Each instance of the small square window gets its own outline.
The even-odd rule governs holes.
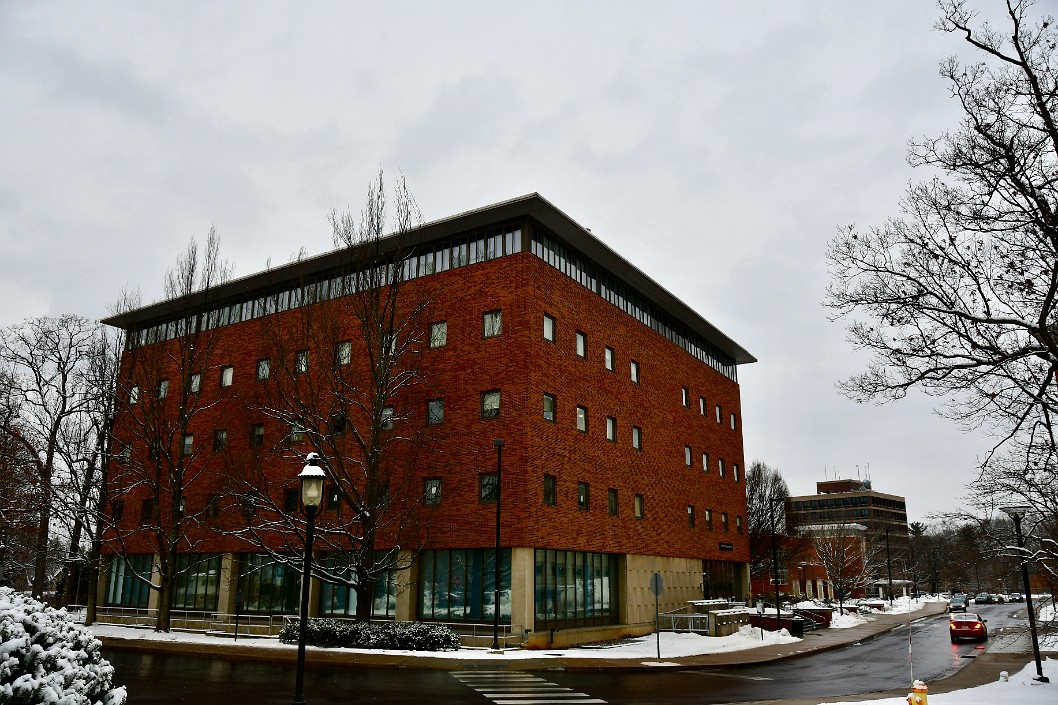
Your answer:
[[[233,366],[222,366],[220,374],[220,387],[228,387],[232,385],[233,381]]]
[[[500,414],[500,410],[501,394],[499,390],[492,390],[481,393],[481,419],[490,419],[499,418]]]
[[[390,430],[393,428],[395,413],[394,407],[390,406],[387,406],[382,409],[380,420],[382,430]]]
[[[685,446],[685,451],[684,456],[685,464],[688,468],[692,466],[692,450],[690,446]]]
[[[268,380],[270,376],[270,359],[261,359],[257,361],[256,372],[256,380],[261,381]]]
[[[547,314],[544,314],[543,319],[543,335],[544,339],[551,342],[555,342],[555,319]]]
[[[695,509],[693,505],[687,505],[687,517],[688,525],[691,529],[695,527]]]
[[[721,527],[723,532],[728,533],[729,531],[729,525],[728,514],[724,511],[721,515]]]
[[[685,387],[681,387],[681,402],[683,407],[689,407],[689,390]]]
[[[707,412],[706,411],[706,400],[704,396],[699,398],[699,405],[700,415],[705,416]]]
[[[633,359],[630,363],[630,377],[632,382],[638,384],[640,381],[640,376],[639,363]]]
[[[611,442],[616,442],[617,438],[616,419],[615,417],[606,417],[606,439]]]
[[[169,385],[169,379],[164,379],[160,381],[158,391],[158,399],[164,399],[167,397]]]
[[[189,380],[189,391],[192,393],[198,393],[201,388],[201,373],[191,373]]]
[[[722,423],[722,410],[720,405],[715,405],[716,423]]]
[[[636,519],[644,519],[644,497],[641,493],[634,496],[634,515]]]
[[[576,334],[576,355],[584,359],[586,356],[586,334],[579,331]]]
[[[183,436],[181,452],[183,456],[188,456],[192,454],[193,450],[194,437],[191,433]]]
[[[295,368],[294,370],[295,374],[304,374],[308,372],[309,366],[309,350],[301,350],[296,353],[295,364]]]
[[[712,531],[714,527],[713,528],[713,524],[712,509],[705,509],[705,521],[707,530]]]
[[[609,371],[613,371],[615,365],[614,350],[610,347],[606,346],[604,350],[604,363],[605,369]]]
[[[585,482],[578,482],[578,494],[577,505],[579,510],[584,511],[588,511],[590,508],[590,495],[589,484]]]
[[[576,416],[577,430],[582,433],[588,433],[588,411],[586,407],[581,406],[577,406],[576,411]]]
[[[447,321],[435,322],[430,324],[430,330],[429,347],[434,348],[446,347],[447,343]]]
[[[502,310],[488,311],[483,314],[483,338],[499,337],[502,333]]]
[[[496,473],[485,473],[479,475],[479,503],[496,503],[499,490],[497,481],[498,477]]]
[[[730,427],[732,430],[736,430],[737,428],[736,414],[732,413],[730,415]]]
[[[543,503],[546,505],[555,505],[557,502],[557,480],[556,476],[549,474],[544,474],[543,491]]]
[[[287,513],[292,513],[298,511],[299,497],[299,493],[297,489],[291,488],[284,489],[283,498],[283,511]]]
[[[138,404],[139,390],[139,386],[134,386],[130,388],[129,397],[129,403],[133,405]]]
[[[251,426],[250,432],[249,443],[250,447],[262,447],[264,440],[264,424],[256,424]]]
[[[642,450],[642,432],[641,428],[637,426],[633,426],[632,431],[632,444],[634,449],[638,450]]]
[[[441,478],[427,478],[424,482],[424,492],[423,503],[427,506],[439,506],[441,502],[441,496],[442,482]]]
[[[545,420],[554,423],[556,415],[556,396],[544,392],[543,399],[543,416]]]
[[[718,459],[718,471],[719,477],[723,478],[725,473],[724,460],[722,459]]]
[[[427,425],[438,425],[444,422],[444,400],[440,398],[436,399],[427,400]]]
[[[217,453],[224,451],[227,447],[227,429],[217,429],[214,431],[213,448],[214,452]]]
[[[352,340],[345,340],[337,343],[335,354],[335,364],[338,366],[343,366],[351,364],[352,350]]]
[[[608,488],[608,514],[612,516],[617,516],[619,512],[618,494],[618,490],[614,488]]]

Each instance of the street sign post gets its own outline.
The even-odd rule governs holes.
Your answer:
[[[664,590],[664,583],[660,573],[655,572],[651,575],[649,588],[651,593],[655,596],[655,626],[657,645],[657,656],[660,661],[660,649],[659,596]]]

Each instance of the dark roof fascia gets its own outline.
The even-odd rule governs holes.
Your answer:
[[[537,193],[523,196],[428,223],[406,233],[404,247],[410,249],[462,233],[508,221],[529,218],[535,220],[569,245],[639,292],[654,304],[741,364],[756,362],[756,358],[685,304]],[[264,294],[290,282],[309,281],[341,267],[350,259],[345,250],[337,250],[233,280],[211,290],[160,302],[104,319],[102,323],[126,330],[131,330],[149,326],[177,317],[183,312],[207,305],[212,308]],[[391,235],[382,241],[386,252],[395,251],[400,242]]]

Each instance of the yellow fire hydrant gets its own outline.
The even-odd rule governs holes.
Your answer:
[[[928,689],[925,683],[920,680],[914,680],[912,692],[907,695],[907,701],[909,705],[928,705]]]

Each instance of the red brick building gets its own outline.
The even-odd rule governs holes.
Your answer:
[[[755,361],[749,353],[541,197],[534,194],[417,227],[403,237],[397,266],[407,301],[422,302],[423,336],[409,336],[420,382],[395,390],[390,404],[397,431],[429,442],[408,444],[399,456],[411,472],[387,501],[413,512],[416,520],[381,543],[402,556],[376,590],[375,614],[450,622],[491,622],[496,508],[492,490],[498,459],[494,439],[503,439],[501,485],[501,619],[517,634],[562,630],[568,642],[651,630],[654,602],[647,585],[653,571],[664,575],[663,611],[703,597],[746,597],[748,583],[743,441],[737,366]],[[236,525],[254,522],[223,501],[225,481],[248,465],[274,482],[265,490],[274,505],[295,513],[290,494],[304,452],[319,449],[327,467],[331,427],[323,414],[262,413],[284,389],[274,381],[284,365],[309,380],[324,366],[365,366],[369,349],[357,339],[358,324],[341,307],[347,254],[339,251],[227,283],[203,294],[183,296],[106,320],[129,333],[121,395],[126,402],[117,417],[114,473],[166,454],[183,468],[179,498],[143,495],[143,483],[119,483],[112,500],[118,507],[103,603],[154,607],[161,598],[136,576],[159,570],[154,527],[159,514],[183,523],[176,547],[184,554],[170,601],[174,608],[230,612],[238,590],[248,611],[291,613],[299,584],[293,570],[248,541]],[[153,450],[132,429],[148,403],[196,408]],[[346,587],[311,581],[314,613],[351,614],[353,595]],[[337,348],[282,343],[311,315],[337,328]],[[190,329],[209,331],[208,358],[181,369],[179,351]],[[134,356],[161,350],[152,376],[136,378]],[[357,521],[335,505],[332,523]]]

